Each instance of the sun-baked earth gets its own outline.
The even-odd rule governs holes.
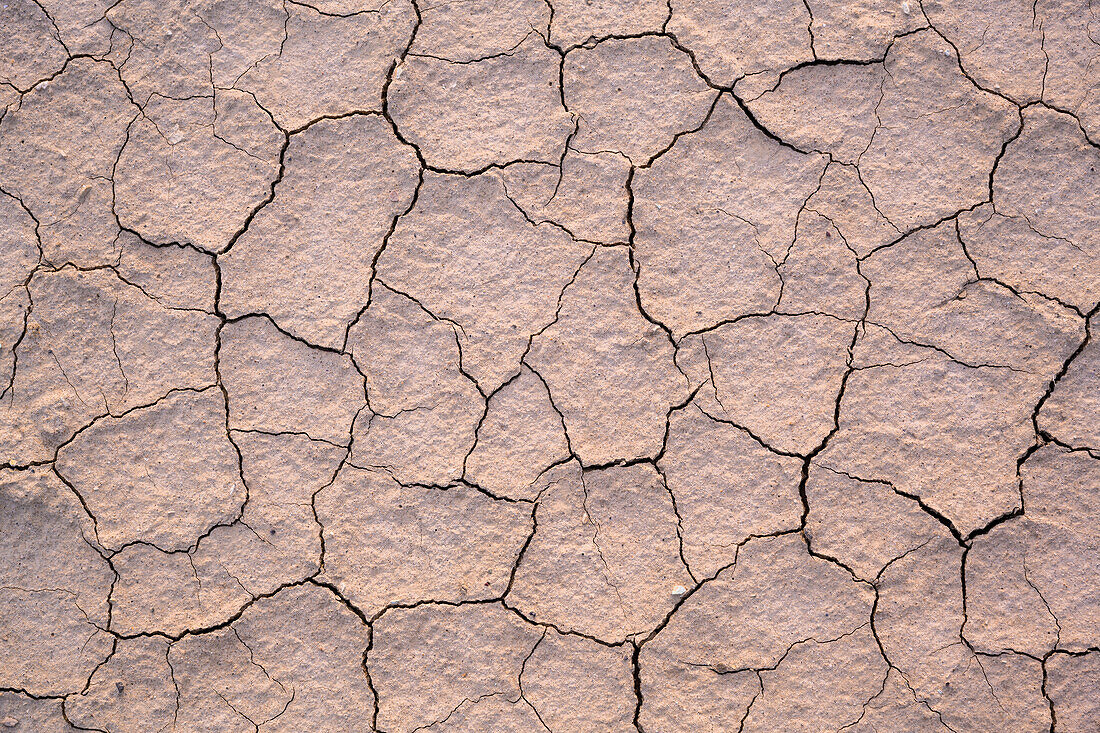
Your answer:
[[[1100,729],[1100,295],[1100,4],[1070,0],[5,0],[0,11],[0,731],[126,733],[1094,733]]]

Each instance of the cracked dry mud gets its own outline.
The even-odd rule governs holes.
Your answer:
[[[1086,733],[1100,730],[1100,434],[1100,234],[1100,9],[1081,0],[7,0],[0,9],[0,730],[37,732],[722,733]]]

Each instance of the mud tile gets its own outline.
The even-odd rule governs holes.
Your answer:
[[[606,244],[624,243],[631,237],[628,219],[630,205],[627,185],[631,164],[624,156],[613,153],[585,154],[569,149],[558,166],[546,163],[516,163],[504,169],[502,175],[507,194],[528,217],[538,223],[549,222],[565,228],[574,238]]]
[[[881,654],[869,623],[850,634],[833,640],[810,642],[794,645],[774,670],[761,671],[762,692],[745,717],[743,731],[758,733],[783,729],[823,732],[843,729],[860,718],[865,702],[881,690],[889,667]]]
[[[1049,60],[1044,70],[1043,99],[1056,107],[1073,111],[1092,140],[1100,134],[1100,104],[1096,92],[1098,73],[1090,49],[1095,41],[1096,10],[1091,7],[1087,13],[1069,3],[1052,0],[1043,0],[1035,5],[1036,20],[1042,30],[1041,50]],[[1033,54],[1033,47],[1026,50],[1018,50],[1017,54]],[[1029,34],[1019,36],[1026,41],[1033,41],[1034,37]]]
[[[147,0],[122,0],[107,8],[105,15],[112,24],[134,40],[120,72],[137,104],[144,106],[155,95],[180,99],[210,94],[212,85],[210,73],[210,55],[218,50],[220,44],[216,30],[206,20],[201,12],[204,8],[186,0],[168,0],[164,3]]]
[[[57,471],[76,488],[97,520],[98,537],[106,548],[117,549],[130,542],[144,541],[165,550],[185,549],[216,524],[231,522],[239,513],[248,493],[241,478],[237,449],[230,441],[225,426],[226,413],[224,397],[216,387],[199,392],[175,392],[150,407],[137,409],[118,418],[110,417],[96,422],[58,452]]]
[[[190,247],[172,245],[163,247],[154,246],[143,241],[135,235],[123,231],[119,238],[120,250],[118,262],[115,268],[121,278],[139,288],[155,301],[168,308],[191,309],[204,311],[211,314],[214,310],[217,285],[213,258]]]
[[[52,459],[57,448],[96,418],[152,404],[175,389],[200,389],[215,383],[214,356],[218,321],[214,316],[197,311],[176,310],[158,303],[140,290],[121,281],[109,270],[80,271],[69,268],[36,273],[28,285],[32,305],[27,318],[26,333],[16,349],[17,362],[11,388],[3,399],[8,403],[0,420],[4,462],[22,463]]]
[[[607,647],[583,638],[548,630],[525,663],[519,680],[524,699],[534,708],[543,724],[551,730],[590,730],[594,733],[607,733],[634,730],[633,719],[635,704],[629,647]]]
[[[321,579],[333,584],[359,608],[372,617],[391,604],[413,604],[420,601],[462,602],[472,600],[486,600],[502,596],[508,587],[511,571],[532,529],[530,505],[494,500],[470,488],[458,486],[447,489],[403,487],[382,473],[345,468],[331,485],[317,492],[316,508],[325,543],[325,564]]]
[[[366,405],[362,377],[349,357],[309,347],[281,333],[265,318],[251,317],[225,325],[221,335],[220,372],[228,397],[230,429],[301,433],[317,439],[345,446],[350,442],[352,422],[357,414]]]
[[[964,238],[983,275],[999,277],[1021,290],[1034,290],[1075,304],[1087,313],[1099,301],[1096,258],[1100,255],[1100,237],[1097,233],[1098,215],[1092,203],[1093,193],[1099,184],[1100,152],[1087,141],[1077,123],[1071,117],[1038,107],[1024,112],[1024,127],[1019,137],[1009,145],[993,177],[993,195],[997,214],[1011,220],[987,233],[977,232],[965,217],[960,222]],[[1014,236],[1005,236],[1005,229],[1027,230]]]
[[[282,585],[311,577],[319,568],[321,553],[321,529],[314,516],[312,502],[317,491],[331,481],[346,453],[343,448],[299,435],[273,436],[234,432],[232,436],[242,455],[242,474],[249,488],[249,498],[239,523],[230,527],[218,527],[201,542],[197,554],[217,559],[219,566],[253,595],[272,593]]]
[[[678,336],[748,313],[768,312],[779,298],[781,281],[775,269],[793,242],[798,211],[817,187],[825,164],[821,156],[801,154],[780,145],[756,129],[733,101],[723,95],[702,131],[684,136],[649,169],[637,172],[633,183],[636,256],[640,270],[638,286],[643,307]]]
[[[930,23],[958,48],[961,66],[982,87],[1001,93],[1022,104],[1039,100],[1043,95],[1044,78],[1049,71],[1047,58],[1044,54],[1044,22],[1036,15],[1041,5],[1009,4],[999,9],[971,0],[947,3],[938,0],[922,3]]]
[[[222,306],[230,316],[265,312],[279,325],[311,343],[335,349],[342,348],[348,327],[369,301],[374,256],[380,251],[397,215],[407,210],[416,191],[418,165],[412,149],[398,141],[385,119],[375,115],[359,115],[320,123],[293,137],[287,149],[284,176],[274,188],[274,199],[258,213],[246,232],[219,261],[223,270]]]
[[[579,117],[577,132],[570,144],[575,150],[593,153],[608,151],[621,153],[637,165],[646,165],[656,156],[671,146],[677,135],[698,128],[706,118],[717,94],[695,73],[689,55],[675,48],[667,38],[645,37],[633,39],[609,39],[591,48],[577,48],[567,55],[563,71],[565,106]]]
[[[779,137],[802,150],[826,152],[841,163],[855,164],[870,145],[878,127],[877,108],[883,96],[887,77],[883,64],[841,64],[802,67],[784,75],[774,90],[748,101],[748,106],[760,122]]]
[[[559,47],[566,48],[584,43],[589,40],[615,35],[629,35],[661,30],[669,14],[669,6],[665,0],[637,0],[628,5],[612,0],[554,0],[554,13],[550,28],[550,41]]]
[[[166,640],[153,638],[121,639],[112,657],[92,675],[88,689],[65,699],[65,711],[69,719],[81,727],[116,731],[120,733],[138,733],[151,727],[155,729],[171,729],[177,713],[177,694],[168,660],[169,645]]]
[[[34,220],[22,207],[18,200],[6,194],[0,193],[0,382],[3,386],[2,392],[6,394],[11,387],[16,361],[14,347],[24,334],[25,321],[30,305],[29,293],[25,286],[38,262],[40,255]]]
[[[1003,367],[1033,376],[1038,384],[1053,377],[1084,338],[1083,322],[1077,314],[1036,294],[1018,294],[997,283],[977,280],[977,273],[957,238],[955,227],[949,222],[932,229],[918,231],[892,246],[875,252],[862,263],[861,272],[870,282],[868,321],[887,328],[901,340],[936,347],[962,363]]]
[[[225,622],[242,609],[253,597],[229,572],[219,558],[192,552],[165,552],[146,544],[134,544],[113,555],[112,561],[119,576],[112,593],[112,631],[125,635],[156,633],[178,636],[190,631],[209,629]]]
[[[0,658],[6,660],[0,673],[0,687],[24,691],[34,696],[63,695],[81,690],[97,665],[104,661],[113,649],[114,639],[104,631],[109,617],[108,594],[114,575],[104,557],[95,549],[95,526],[82,507],[77,496],[47,468],[0,472],[0,559]]]
[[[1097,417],[1099,408],[1097,402],[1100,384],[1100,348],[1091,340],[1070,363],[1064,375],[1059,379],[1049,397],[1039,410],[1037,417],[1038,426],[1059,440],[1075,447],[1095,448],[1100,446],[1100,422]]]
[[[574,123],[560,100],[559,76],[561,58],[536,35],[523,42],[513,53],[472,64],[455,64],[445,60],[411,57],[399,69],[388,95],[389,111],[405,138],[418,147],[430,166],[467,173],[520,160],[558,163]]]
[[[501,2],[486,0],[460,3],[438,2],[423,5],[420,10],[420,24],[409,51],[412,56],[427,56],[459,63],[468,63],[492,56],[509,54],[528,38],[536,35],[547,36],[552,9],[544,0],[508,0]]]
[[[0,9],[0,60],[0,79],[19,90],[24,91],[59,72],[68,59],[68,54],[49,17],[41,6],[31,0],[12,0]]]
[[[536,531],[519,565],[507,600],[532,618],[558,628],[588,634],[607,642],[616,642],[651,632],[673,607],[692,580],[680,558],[676,516],[671,497],[659,473],[649,464],[581,472],[574,462],[548,472],[535,517]]]
[[[575,241],[569,234],[550,224],[532,225],[512,201],[497,173],[470,178],[429,174],[425,178],[413,210],[401,218],[377,264],[378,276],[386,285],[415,298],[433,315],[457,323],[464,367],[485,391],[493,391],[517,371],[532,335],[546,328],[554,320],[559,294],[592,251],[592,245]]]
[[[863,178],[884,215],[902,230],[932,223],[989,199],[989,176],[1004,144],[1016,134],[1020,126],[1019,111],[1007,100],[976,88],[960,71],[952,47],[931,31],[923,31],[900,39],[893,45],[885,61],[887,76],[877,103],[878,126],[870,145],[857,161]]]
[[[696,343],[702,347],[706,359],[690,368],[693,384],[711,380],[700,391],[700,404],[708,413],[746,429],[773,449],[790,453],[807,454],[819,445],[833,429],[835,407],[845,376],[855,325],[832,317],[811,314],[802,316],[774,316],[746,318],[685,339],[684,344]]]
[[[920,10],[928,4],[910,0],[894,3],[884,3],[873,0],[809,0],[808,4],[812,17],[813,49],[818,60],[869,60],[882,58],[890,44],[899,36],[923,27],[928,22]]]
[[[672,344],[666,333],[642,316],[637,307],[633,273],[625,249],[600,249],[593,255],[563,292],[556,322],[536,336],[524,361],[547,381],[552,399],[562,413],[572,447],[583,464],[592,465],[656,455],[662,446],[668,409],[687,397],[687,381],[674,365]]]
[[[217,83],[234,86],[255,95],[258,101],[284,130],[296,130],[319,118],[382,110],[382,91],[394,60],[410,42],[417,17],[412,4],[406,0],[377,3],[377,9],[341,17],[324,15],[305,4],[288,2],[285,16],[264,23],[264,47],[257,53],[250,48],[254,41],[251,27],[237,28],[239,13],[230,2],[214,7],[222,14],[212,19],[238,42],[246,42],[250,45],[240,54],[227,53],[224,65],[214,56],[214,77]]]
[[[499,720],[521,701],[520,676],[524,664],[542,637],[542,630],[523,622],[519,617],[496,604],[469,604],[457,606],[426,604],[414,608],[390,610],[374,623],[373,645],[366,658],[378,696],[378,728],[398,733],[409,733],[419,727],[427,727],[457,712],[470,717],[472,708],[489,707],[492,711],[487,720]],[[521,719],[528,724],[533,716],[523,715]],[[508,710],[498,706],[500,702],[508,703]]]
[[[150,242],[191,244],[210,253],[224,250],[255,210],[269,197],[270,187],[279,172],[279,154],[285,138],[248,94],[230,91],[205,98],[194,98],[179,102],[155,98],[143,109],[144,114],[130,128],[127,141],[115,168],[115,209],[123,226],[135,231]]]
[[[126,138],[128,126],[138,113],[116,71],[110,64],[83,58],[70,61],[65,70],[48,84],[39,85],[24,96],[19,107],[6,113],[0,123],[0,186],[11,195],[19,198],[38,220],[45,258],[58,265],[70,261],[83,266],[104,265],[116,259],[118,226],[112,211],[112,169]]]
[[[939,714],[934,711],[925,703],[918,700],[902,675],[894,669],[891,669],[881,692],[867,702],[861,718],[847,729],[853,733],[873,733],[880,730],[890,730],[899,733],[949,733],[950,729],[944,724]]]
[[[0,720],[10,728],[17,730],[21,727],[39,733],[75,733],[76,729],[70,726],[66,720],[61,701],[54,699],[37,699],[18,693],[6,692],[0,694]]]
[[[306,730],[334,733],[349,726],[369,728],[373,709],[373,696],[362,664],[370,633],[361,620],[326,589],[307,585],[284,589],[273,597],[259,600],[228,628],[207,634],[186,637],[171,648],[169,658],[180,693],[180,709],[175,725],[186,728],[212,726],[224,731],[253,730],[262,723],[264,730],[283,732]]]
[[[518,499],[534,499],[539,489],[537,481],[545,470],[569,457],[569,448],[561,416],[556,410],[542,381],[525,367],[516,379],[506,384],[489,398],[486,414],[477,432],[477,443],[465,461],[465,478],[495,495]]]
[[[122,38],[116,38],[118,33],[104,15],[110,4],[109,0],[41,0],[39,4],[49,15],[58,31],[58,35],[70,52],[74,54],[85,53],[94,56],[106,55],[111,52],[113,44],[122,42]]]
[[[875,629],[886,656],[903,674],[919,700],[927,704],[951,730],[992,733],[1008,725],[1019,731],[1049,731],[1050,716],[1041,692],[1043,674],[1040,661],[1013,653],[997,656],[976,653],[963,641],[964,603],[960,569],[962,550],[953,540],[935,541],[897,561],[882,575],[875,615]]]
[[[675,499],[680,518],[685,561],[697,578],[710,577],[735,560],[739,544],[754,536],[799,528],[802,510],[798,487],[801,479],[802,460],[778,455],[768,450],[741,428],[712,419],[694,403],[671,414],[666,449],[658,464]]]
[[[1100,462],[1084,452],[1071,452],[1049,445],[1032,454],[1021,467],[1025,515],[993,528],[988,534],[975,539],[966,564],[967,600],[967,622],[962,632],[977,648],[993,653],[1007,649],[1041,656],[1055,648],[1081,652],[1095,647],[1100,639],[1100,614],[1097,610],[1097,580],[1100,575],[1100,555],[1096,550],[1098,532],[1090,519],[1097,511],[1094,487],[1100,478]]]
[[[1078,729],[1086,730],[1100,721],[1100,709],[1089,693],[1100,681],[1100,660],[1095,652],[1080,656],[1056,654],[1047,660],[1047,694],[1052,700],[1058,726],[1064,726],[1068,729]]]
[[[361,468],[376,468],[389,472],[398,482],[445,486],[462,475],[464,459],[475,445],[477,427],[485,411],[484,398],[462,368],[458,337],[454,325],[436,319],[414,301],[382,286],[377,286],[371,305],[349,333],[349,348],[365,378],[370,409],[356,418],[351,462]]]
[[[692,0],[674,5],[667,29],[687,47],[693,50],[700,67],[715,83],[728,86],[746,75],[786,68],[813,59],[810,11],[806,3],[789,0],[770,0],[764,3],[752,3],[739,0]]]
[[[285,584],[301,582],[317,573],[321,560],[321,528],[314,516],[312,502],[314,493],[330,481],[346,451],[338,447],[298,435],[269,436],[260,434],[234,432],[233,437],[242,454],[242,473],[250,492],[239,521],[217,527],[200,538],[191,552],[166,554],[143,545],[125,549],[113,558],[120,577],[113,594],[113,629],[126,634],[156,632],[177,635],[189,630],[206,629],[226,622],[257,596],[272,594]]]
[[[807,201],[806,209],[822,215],[836,227],[847,245],[862,258],[875,249],[893,242],[903,233],[878,211],[872,195],[860,178],[859,171],[855,167],[830,163],[821,179],[819,187]]]
[[[862,580],[873,581],[892,562],[934,540],[949,537],[949,530],[923,509],[914,499],[900,495],[887,483],[854,478],[811,464],[805,489],[809,511],[806,518],[806,534],[814,551],[836,559],[848,567]]]
[[[860,320],[865,314],[868,282],[860,272],[855,253],[836,226],[827,218],[809,210],[800,213],[796,231],[796,237],[790,252],[777,270],[783,281],[783,287],[777,311],[787,313],[817,312],[848,320]]]
[[[692,594],[651,641],[643,646],[640,656],[642,691],[642,724],[670,730],[720,730],[731,724],[739,725],[761,692],[757,669],[776,668],[795,645],[812,640],[821,643],[855,632],[869,624],[873,595],[869,586],[856,582],[843,568],[809,555],[805,545],[796,534],[782,537],[753,540],[742,548],[735,565],[727,568]],[[697,709],[692,704],[710,699]]]
[[[1034,377],[1004,369],[968,367],[927,352],[909,361],[895,362],[888,356],[885,365],[855,371],[848,380],[839,413],[838,430],[820,456],[822,464],[860,478],[883,481],[908,495],[915,495],[941,514],[963,535],[976,531],[998,517],[1020,508],[1020,495],[1016,473],[1017,459],[1036,442],[1030,415],[1044,388]]]

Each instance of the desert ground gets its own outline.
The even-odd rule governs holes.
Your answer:
[[[0,731],[352,733],[1083,733],[1100,731],[1100,345],[1093,336],[1100,297],[1100,6],[1082,0],[6,0],[0,9]]]

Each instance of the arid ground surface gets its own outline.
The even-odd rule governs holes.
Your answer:
[[[1100,297],[1100,16],[1085,0],[314,0],[4,0],[0,15],[0,717],[1,730],[137,732],[765,733],[1019,733],[1100,731],[1100,344],[1089,340]]]

